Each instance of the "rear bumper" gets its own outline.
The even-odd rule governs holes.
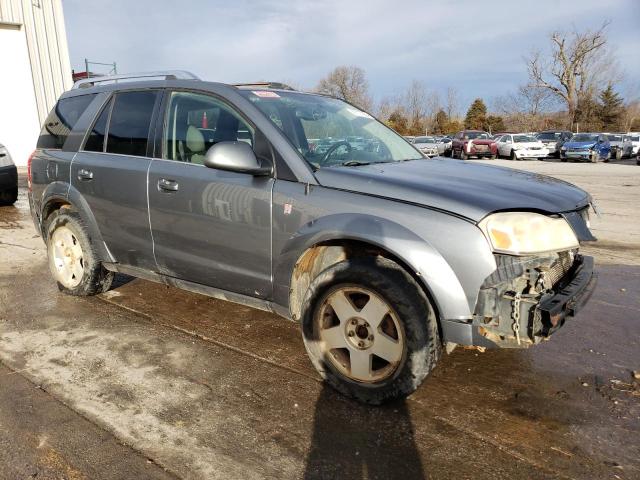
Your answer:
[[[4,167],[0,167],[0,191],[11,191],[18,188],[18,180],[17,167],[14,165],[9,165]]]
[[[548,338],[565,324],[567,319],[574,318],[589,300],[596,286],[597,280],[593,258],[577,255],[569,271],[552,288],[537,296],[523,295],[518,305],[518,316],[514,315],[516,307],[510,292],[499,286],[487,290],[498,294],[484,298],[485,308],[481,313],[466,321],[448,320],[442,321],[442,326],[444,341],[464,345],[488,348],[527,348]],[[494,308],[497,318],[487,317],[487,304]],[[518,332],[513,328],[517,322]]]

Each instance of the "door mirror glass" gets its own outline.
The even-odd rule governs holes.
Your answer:
[[[231,171],[259,176],[266,175],[270,175],[272,171],[271,165],[262,165],[256,157],[254,152],[248,143],[240,141],[225,141],[214,144],[206,153],[204,163],[205,167],[222,170]]]

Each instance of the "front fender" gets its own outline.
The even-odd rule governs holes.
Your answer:
[[[442,318],[454,319],[459,318],[470,318],[471,313],[465,292],[455,273],[436,248],[423,238],[405,227],[388,219],[364,214],[343,213],[324,216],[302,226],[299,231],[292,235],[279,252],[274,252],[277,262],[274,266],[274,301],[283,306],[288,305],[292,275],[296,262],[309,248],[324,242],[340,240],[357,240],[373,245],[385,250],[398,258],[412,269],[422,284],[429,292]]]

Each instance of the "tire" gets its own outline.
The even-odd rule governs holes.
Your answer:
[[[469,157],[464,151],[464,149],[463,147],[460,151],[460,156],[458,157],[462,160],[466,160],[470,158]]]
[[[17,201],[18,195],[18,188],[7,190],[0,192],[0,205],[6,206],[13,205]]]
[[[615,160],[621,160],[622,158],[622,150],[618,149],[616,149],[615,158]]]
[[[497,155],[490,155],[490,160],[495,160],[497,157]]]
[[[403,398],[415,391],[437,363],[442,348],[434,311],[426,295],[410,274],[393,261],[381,257],[345,260],[328,268],[312,281],[303,303],[302,330],[304,343],[311,362],[326,382],[341,393],[364,403],[377,405],[394,399]],[[375,311],[384,312],[381,320],[361,312],[370,305],[384,305]],[[341,319],[335,312],[336,299],[343,301]],[[386,349],[390,362],[376,355]],[[380,324],[377,328],[367,322]],[[337,347],[331,348],[331,341]]]
[[[88,230],[78,213],[68,209],[55,211],[47,220],[46,231],[46,239],[48,258],[50,270],[57,283],[59,290],[67,294],[77,296],[88,296],[106,292],[110,287],[115,275],[104,268],[91,242],[91,238]]]
[[[515,150],[511,150],[510,156],[510,160],[515,161],[519,160],[518,159],[515,153]]]

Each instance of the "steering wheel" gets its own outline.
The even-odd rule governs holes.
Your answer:
[[[338,148],[342,146],[346,146],[347,148],[347,153],[351,153],[352,149],[352,148],[349,142],[345,141],[341,141],[334,143],[325,153],[318,163],[323,164],[327,161],[331,154],[335,152]]]

